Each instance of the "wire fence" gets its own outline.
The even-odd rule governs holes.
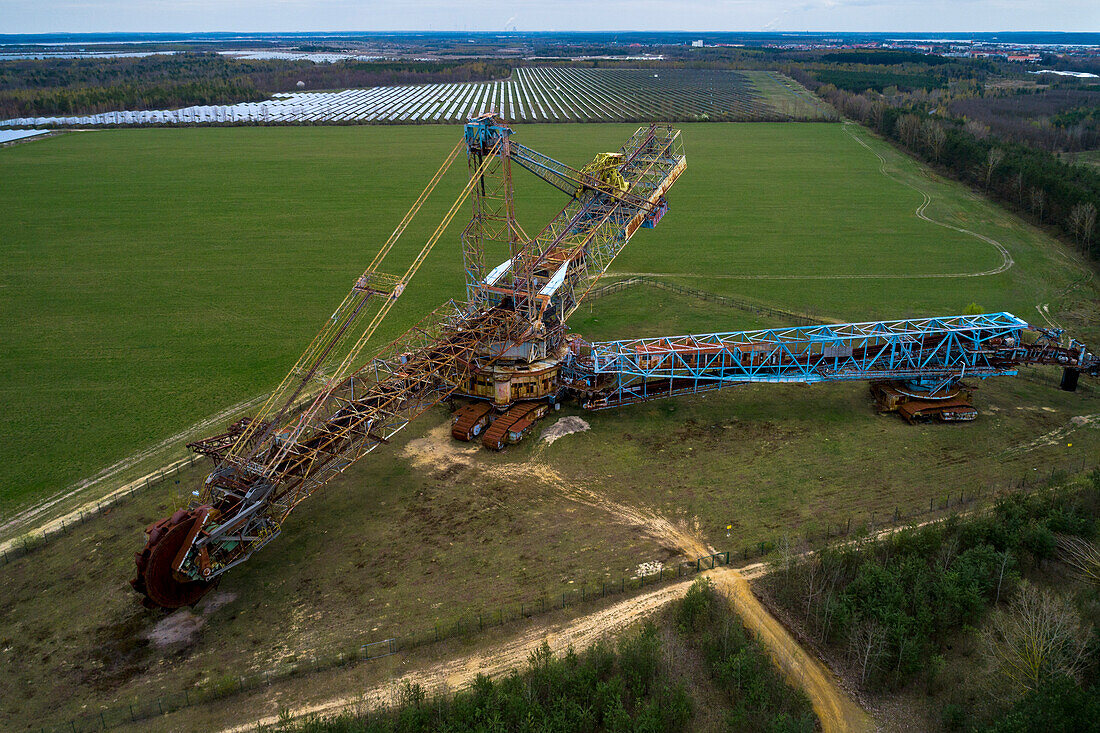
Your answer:
[[[593,290],[586,296],[590,300],[619,292],[639,285],[663,290],[753,313],[788,320],[794,325],[805,326],[822,325],[836,322],[804,313],[781,309],[730,296],[720,295],[707,291],[648,277],[633,277],[617,281]]]
[[[1064,484],[1073,476],[1100,471],[1100,466],[1090,465],[1087,459],[1083,457],[1045,466],[1043,471],[1033,470],[1012,481],[994,482],[968,489],[946,490],[920,504],[903,507],[899,504],[887,511],[872,510],[851,515],[841,522],[809,526],[800,533],[744,545],[732,552],[732,560],[745,562],[765,558],[780,547],[781,542],[801,542],[811,546],[817,546],[839,540],[848,540],[874,536],[880,532],[928,522],[965,512],[991,506],[1000,498],[1015,494],[1036,492]]]
[[[192,454],[124,486],[98,501],[76,510],[49,524],[45,529],[26,533],[13,539],[4,549],[0,549],[0,567],[49,545],[53,541],[108,510],[145,492],[151,488],[155,488],[177,478],[182,471],[195,465],[202,458]]]

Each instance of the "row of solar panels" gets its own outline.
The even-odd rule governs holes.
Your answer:
[[[213,106],[197,106],[174,110],[121,111],[78,116],[19,118],[0,121],[5,126],[56,125],[115,125],[215,123],[373,122],[424,122],[461,120],[490,109],[511,120],[536,121],[578,120],[616,120],[650,116],[659,117],[669,104],[706,111],[707,96],[666,83],[659,89],[645,89],[656,81],[657,74],[646,71],[557,68],[521,68],[507,81],[456,83],[354,89],[338,92],[281,94],[263,102]]]

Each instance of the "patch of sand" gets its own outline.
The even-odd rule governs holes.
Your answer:
[[[542,432],[540,440],[547,445],[551,445],[556,441],[568,435],[589,430],[590,426],[586,421],[579,417],[575,416],[567,416],[560,419]]]

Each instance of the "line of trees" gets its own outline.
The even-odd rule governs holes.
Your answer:
[[[509,77],[512,69],[507,62],[479,60],[439,61],[352,61],[327,64],[308,61],[237,59],[214,53],[187,53],[130,58],[22,60],[0,62],[0,118],[42,116],[58,114],[88,114],[129,109],[175,108],[193,105],[229,104],[262,100],[276,92],[500,79]]]
[[[983,125],[990,132],[1004,139],[1037,147],[1050,152],[1070,152],[1100,147],[1100,89],[1060,87],[1041,90],[1023,90],[1008,94],[985,95],[954,99],[947,105],[951,115],[978,123],[974,129],[981,130]]]

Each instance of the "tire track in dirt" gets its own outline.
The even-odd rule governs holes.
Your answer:
[[[417,681],[430,693],[454,689],[472,682],[478,674],[498,675],[523,666],[530,654],[545,640],[557,654],[571,647],[581,649],[609,634],[630,626],[686,592],[692,580],[687,580],[628,599],[560,627],[535,629],[505,643],[499,649],[444,663],[405,675],[358,698],[343,698],[304,708],[294,716],[332,713],[358,704],[368,707],[392,703],[396,692],[405,682]],[[691,558],[715,553],[696,532],[676,524],[647,508],[634,507],[611,499],[578,482],[568,481],[555,469],[539,461],[540,449],[528,461],[496,465],[474,462],[480,448],[459,446],[450,437],[447,423],[423,437],[409,442],[403,454],[417,467],[445,471],[459,465],[499,479],[529,481],[533,479],[555,490],[567,499],[608,512],[617,521],[636,528]],[[834,731],[869,731],[875,729],[870,717],[840,686],[838,680],[824,664],[808,653],[752,593],[745,576],[732,567],[722,567],[703,573],[712,578],[748,628],[757,634],[788,679],[807,693],[826,733]],[[759,563],[747,568],[752,577],[764,574],[766,567]]]
[[[555,469],[540,460],[541,447],[530,460],[496,465],[474,460],[483,451],[478,445],[466,446],[451,439],[449,423],[429,431],[424,437],[408,441],[402,455],[412,461],[414,468],[445,472],[459,466],[496,479],[529,483],[533,480],[574,502],[605,511],[619,522],[637,529],[666,546],[694,559],[714,552],[694,529],[675,523],[647,508],[635,507],[610,499],[582,483],[566,479]]]
[[[155,444],[122,459],[93,475],[80,480],[42,502],[16,513],[0,525],[0,534],[24,534],[28,532],[39,533],[61,526],[62,519],[72,522],[81,512],[95,506],[98,502],[110,500],[148,478],[182,465],[190,459],[183,459],[157,469],[148,474],[108,493],[95,496],[88,503],[38,526],[30,527],[36,521],[42,521],[42,517],[62,502],[88,492],[117,477],[125,471],[196,434],[217,425],[254,406],[266,399],[266,394],[235,404]],[[0,546],[10,546],[14,538]]]
[[[893,175],[888,171],[886,158],[851,131],[852,123],[844,122],[843,129],[848,136],[879,159],[879,173],[887,178],[920,194],[923,199],[914,212],[915,217],[931,224],[973,237],[996,248],[1001,256],[1001,263],[997,267],[978,272],[918,274],[779,274],[715,274],[636,272],[610,271],[607,275],[639,277],[664,277],[741,280],[857,280],[868,279],[887,280],[910,279],[948,279],[982,277],[1000,274],[1014,266],[1014,260],[1005,246],[992,237],[930,217],[925,211],[933,201],[932,195],[908,181]]]

